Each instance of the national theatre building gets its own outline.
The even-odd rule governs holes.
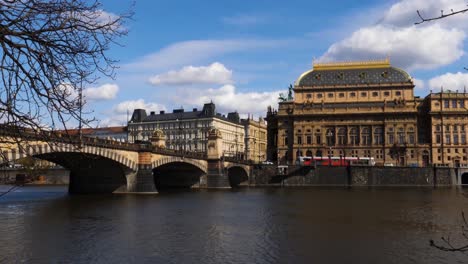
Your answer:
[[[280,103],[277,111],[269,107],[267,115],[268,129],[268,159],[291,164],[299,156],[348,157],[373,157],[378,165],[391,164],[402,166],[425,166],[433,164],[440,166],[460,166],[468,164],[467,155],[466,131],[468,127],[467,91],[458,92],[447,90],[437,93],[431,93],[424,98],[414,96],[414,84],[411,77],[404,70],[391,66],[388,59],[380,61],[333,63],[315,63],[312,69],[304,73],[298,78],[293,87],[294,95]]]

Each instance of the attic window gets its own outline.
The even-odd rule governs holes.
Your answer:
[[[315,79],[320,80],[321,78],[321,74],[316,74],[315,77]]]
[[[359,74],[359,78],[361,79],[365,79],[367,75],[366,72],[362,72]]]

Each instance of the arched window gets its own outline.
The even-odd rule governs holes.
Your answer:
[[[346,128],[339,128],[338,131],[338,144],[341,145],[345,145],[347,143]]]
[[[306,155],[306,156],[311,157],[312,155],[312,151],[311,150],[307,150]]]
[[[330,128],[326,130],[326,134],[327,144],[328,146],[332,146],[335,145],[335,133],[334,129]]]
[[[378,127],[374,129],[374,144],[379,145],[383,144],[383,139],[384,135],[383,133],[383,129],[382,127]]]
[[[406,143],[406,139],[404,131],[404,128],[400,128],[402,127],[398,128],[397,136],[398,140],[398,144],[404,144]]]
[[[371,134],[370,130],[371,131],[369,127],[365,127],[361,129],[363,130],[362,131],[361,135],[362,141],[361,141],[363,145],[370,145],[371,143]]]
[[[350,136],[350,144],[353,145],[358,145],[359,143],[359,138],[358,129],[354,127],[352,127],[349,132]]]

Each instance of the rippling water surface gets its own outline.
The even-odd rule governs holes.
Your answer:
[[[468,254],[442,252],[430,247],[428,240],[451,234],[454,240],[460,238],[461,212],[463,208],[468,214],[468,198],[462,189],[330,189],[320,188],[298,189],[244,189],[228,191],[189,191],[162,193],[155,196],[133,195],[68,195],[65,187],[24,187],[0,198],[0,263],[26,262],[31,263],[468,263]]]

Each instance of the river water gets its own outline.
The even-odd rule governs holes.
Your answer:
[[[462,242],[460,232],[462,209],[468,214],[468,190],[457,189],[403,188],[373,189],[361,188],[346,189],[312,188],[299,189],[295,188],[256,188],[221,191],[182,191],[162,193],[156,196],[134,195],[68,195],[65,187],[23,187],[0,198],[0,263],[258,263],[468,263],[468,255],[440,251],[429,246],[429,239],[438,240],[441,236],[450,235],[454,241]]]

